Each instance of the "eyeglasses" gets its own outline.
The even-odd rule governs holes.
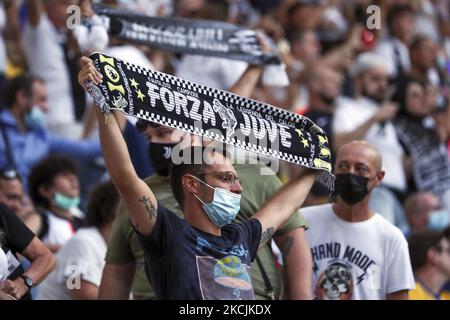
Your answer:
[[[152,126],[150,127],[157,128],[161,126],[162,125],[153,122],[140,119],[136,122],[136,124],[135,125],[138,132],[141,133],[142,133],[147,130],[148,126]]]
[[[437,247],[439,253],[448,253],[446,254],[450,255],[450,247],[446,248],[445,249],[440,246]]]
[[[2,179],[9,180],[17,179],[21,180],[21,178],[19,174],[16,169],[11,168],[7,168],[5,169],[1,169],[0,172],[0,176]]]
[[[218,172],[204,173],[200,173],[197,175],[208,176],[206,175],[212,176],[218,179],[222,182],[230,186],[232,186],[238,182],[240,183],[240,181],[239,177],[232,172],[230,171],[226,171],[222,172]]]

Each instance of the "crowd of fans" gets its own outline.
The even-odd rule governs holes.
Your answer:
[[[320,212],[332,213],[330,203],[336,201],[322,185],[315,183],[303,204],[306,214],[296,213],[275,233],[272,244],[261,246],[253,266],[253,295],[259,299],[284,299],[339,298],[383,299],[400,290],[410,290],[410,299],[450,299],[450,161],[450,0],[274,0],[106,0],[93,1],[133,10],[152,16],[178,17],[225,21],[261,31],[269,36],[278,49],[290,81],[288,87],[270,86],[261,80],[262,67],[256,70],[245,62],[213,57],[171,53],[110,38],[105,54],[199,83],[252,98],[308,117],[325,130],[329,140],[333,160],[344,157],[345,149],[356,140],[368,142],[380,155],[381,168],[360,168],[355,174],[369,178],[369,172],[383,172],[367,199],[369,209],[384,220],[363,227],[353,215],[354,230]],[[123,205],[119,205],[120,195],[109,178],[102,155],[94,104],[77,81],[83,55],[75,33],[67,26],[67,6],[78,5],[87,13],[91,0],[4,0],[0,5],[0,203],[0,298],[75,299],[153,299],[157,296],[146,278],[143,249]],[[182,211],[170,187],[168,151],[187,136],[182,132],[125,116],[117,116],[118,126],[122,132],[137,176],[150,186],[159,202],[181,217]],[[234,165],[243,190],[238,222],[250,219],[281,186],[299,175],[302,167],[282,162],[276,176],[259,176],[260,164],[253,167]],[[380,271],[403,277],[412,266],[416,289],[408,278],[397,288],[382,276],[383,294],[372,295],[355,288],[368,272],[369,260],[388,253],[374,249],[388,243],[389,255],[399,251],[396,271],[385,267]],[[358,251],[345,263],[336,258],[351,246],[364,241],[379,241]],[[342,244],[348,240],[333,236],[332,232],[355,232],[346,248]],[[346,280],[345,272],[357,272],[356,265],[365,271]],[[345,174],[340,162],[335,173]],[[340,272],[339,281],[333,278],[333,272]],[[338,198],[336,215],[341,218]],[[321,233],[331,235],[325,239],[320,237]],[[2,274],[4,260],[8,268]],[[321,245],[327,248],[322,257]],[[331,261],[322,266],[325,257]]]

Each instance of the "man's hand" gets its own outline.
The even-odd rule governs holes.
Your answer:
[[[15,280],[14,281],[8,280],[5,281],[0,284],[0,290],[7,294],[8,294],[17,299],[21,298],[27,293],[28,289],[23,279],[19,277]]]
[[[78,76],[78,81],[81,86],[87,91],[86,85],[85,81],[91,81],[96,85],[102,83],[103,76],[101,74],[95,67],[93,62],[90,58],[86,57],[82,57],[80,61],[82,66],[82,68],[79,73]]]
[[[398,111],[398,107],[395,103],[387,102],[382,104],[380,109],[379,110],[375,115],[375,120],[378,122],[385,122],[393,119],[396,115]]]

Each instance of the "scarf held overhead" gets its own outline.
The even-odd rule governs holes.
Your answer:
[[[99,16],[104,18],[105,24],[110,34],[122,40],[129,41],[159,49],[174,52],[211,56],[244,61],[251,64],[272,64],[279,65],[281,61],[275,52],[268,54],[263,54],[255,31],[243,28],[224,22],[178,18],[171,18],[151,17],[134,13],[130,11],[98,5],[94,5],[94,10]]]
[[[90,57],[103,77],[103,82],[97,86],[90,83],[87,88],[95,102],[106,115],[111,110],[118,110],[128,115],[229,144],[248,151],[290,162],[310,168],[324,170],[322,174],[317,179],[332,190],[334,178],[331,172],[331,157],[327,139],[323,130],[307,118],[257,101],[195,83],[156,71],[147,69],[100,53],[94,53]]]

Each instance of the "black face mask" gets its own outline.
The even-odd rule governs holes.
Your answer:
[[[347,173],[349,174],[336,174],[335,187],[335,192],[341,197],[343,201],[350,205],[353,205],[363,200],[369,192],[367,188],[368,178],[359,176],[353,174]]]
[[[169,176],[169,172],[171,161],[171,155],[173,147],[177,144],[167,143],[168,144],[162,143],[149,143],[148,149],[148,153],[151,160],[152,165],[155,171],[158,175],[166,177]]]

